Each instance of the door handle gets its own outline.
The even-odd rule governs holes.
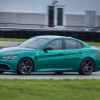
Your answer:
[[[78,52],[81,54],[82,54],[82,52]]]

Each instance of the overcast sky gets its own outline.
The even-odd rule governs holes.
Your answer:
[[[8,12],[6,11],[12,12],[10,11],[15,12],[31,12],[35,13],[33,12],[38,13],[46,13],[47,10],[46,9],[47,5],[51,3],[52,0],[0,0],[0,11],[3,11]],[[83,13],[87,10],[96,10],[99,15],[100,13],[100,0],[58,0],[60,4],[64,4],[65,5],[66,13],[70,13],[77,14]]]

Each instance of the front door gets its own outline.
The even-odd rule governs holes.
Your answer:
[[[63,48],[63,43],[62,39],[57,39],[53,40],[46,45],[45,48],[52,48],[47,50],[48,51],[41,51],[41,54],[40,52],[37,58],[37,67],[38,69],[36,70],[41,71],[52,71],[61,70],[61,67],[63,70],[63,60],[64,58],[63,51],[64,53]]]

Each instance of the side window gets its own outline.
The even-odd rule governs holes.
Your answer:
[[[56,39],[58,40],[51,41],[48,45],[47,47],[52,48],[54,50],[61,50],[62,48],[62,39]]]
[[[84,45],[80,42],[76,40],[72,39],[66,39],[65,42],[65,49],[79,49],[84,47]]]

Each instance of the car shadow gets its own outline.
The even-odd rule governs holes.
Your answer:
[[[53,72],[34,72],[36,73],[31,73],[30,76],[35,75],[40,75],[38,76],[43,75],[41,76],[45,75],[43,76],[47,75],[50,76],[48,75],[52,76],[51,75],[57,76],[56,75],[58,76],[65,75],[80,75],[78,73],[74,72],[65,72],[62,74],[57,74]],[[18,75],[16,73],[10,72],[6,72],[1,74],[0,75]]]

